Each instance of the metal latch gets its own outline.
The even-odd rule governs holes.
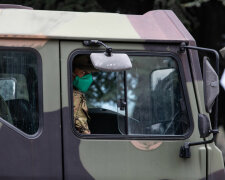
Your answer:
[[[121,99],[119,100],[117,105],[118,105],[119,108],[120,106],[120,110],[124,111],[126,107],[127,104],[125,100],[123,99]]]

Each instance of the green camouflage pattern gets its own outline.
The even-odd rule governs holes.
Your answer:
[[[198,127],[198,113],[207,114],[205,110],[204,103],[203,85],[197,53],[191,51],[190,67],[189,67],[187,54],[178,54],[179,47],[168,43],[169,42],[188,42],[195,45],[194,39],[185,28],[172,11],[166,10],[151,11],[141,16],[135,15],[126,15],[107,13],[87,13],[55,11],[21,10],[5,9],[7,10],[0,10],[0,20],[1,24],[0,33],[0,46],[5,47],[30,47],[36,49],[40,55],[42,63],[43,91],[43,111],[44,115],[50,114],[53,115],[60,110],[62,110],[62,116],[63,128],[67,128],[67,132],[63,132],[64,154],[64,179],[144,179],[170,179],[179,180],[183,179],[194,180],[205,178],[206,150],[204,145],[198,146],[191,147],[192,158],[188,159],[183,159],[179,157],[179,151],[184,142],[191,142],[202,141],[199,134]],[[186,85],[193,119],[194,127],[193,131],[188,139],[182,140],[117,140],[83,139],[76,136],[71,128],[72,124],[70,113],[69,75],[68,60],[71,53],[75,50],[97,49],[84,46],[82,41],[86,39],[92,39],[105,40],[110,47],[120,50],[137,51],[157,51],[164,52],[169,51],[178,55],[181,59],[184,70]],[[225,174],[221,173],[224,167],[221,152],[213,143],[208,145],[209,151],[209,173],[212,179],[220,179]],[[159,42],[162,44],[151,44],[151,42]],[[37,137],[42,135],[40,131]],[[193,80],[190,74],[193,73]],[[0,121],[0,131],[2,126]]]

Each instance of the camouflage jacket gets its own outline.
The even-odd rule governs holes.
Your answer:
[[[87,122],[90,118],[88,114],[88,109],[87,107],[85,95],[81,92],[77,90],[73,90],[73,101],[74,119],[74,123],[77,131],[81,133],[85,133],[83,132],[86,131],[90,132],[88,125],[88,122]]]

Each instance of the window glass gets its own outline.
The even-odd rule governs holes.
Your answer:
[[[15,99],[16,82],[16,80],[11,78],[3,78],[1,79],[0,80],[0,94],[3,98],[5,100]]]
[[[92,73],[93,78],[93,82],[88,91],[86,94],[87,103],[88,107],[88,112],[90,116],[89,126],[92,134],[120,134],[119,129],[118,131],[117,112],[117,73],[115,72],[96,72]]]
[[[39,124],[38,117],[38,80],[37,71],[38,73],[37,56],[30,51],[20,50],[0,50],[0,107],[0,117],[5,120],[12,124],[24,132],[28,134],[34,134],[38,129]]]
[[[94,72],[93,74],[92,72],[93,82],[91,86],[87,93],[88,105],[91,108],[95,108],[93,107],[100,108],[104,108],[108,110],[116,112],[117,110],[117,97],[116,99],[117,93],[117,83],[116,78],[117,76],[116,72]]]
[[[85,78],[87,74],[91,74],[93,80],[87,92],[82,93],[85,97],[88,109],[87,113],[87,124],[91,134],[104,134],[137,135],[150,135],[154,136],[165,135],[183,135],[188,131],[190,124],[187,116],[187,112],[177,63],[172,57],[148,56],[129,56],[133,66],[131,70],[120,72],[105,72],[97,70],[92,65],[88,55],[81,55],[73,60],[73,69],[78,67]],[[73,81],[76,75],[76,71],[73,71]],[[74,87],[74,83],[72,88],[79,91],[79,88]],[[76,100],[72,103],[76,105]]]
[[[170,57],[138,56],[133,56],[129,58],[131,58],[133,66],[131,70],[127,71],[127,88],[128,120],[128,134],[145,134],[168,135],[181,135],[185,133],[189,127],[189,122],[187,118],[187,114],[184,99],[178,68],[176,62]]]

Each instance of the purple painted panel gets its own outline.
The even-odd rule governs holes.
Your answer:
[[[127,16],[136,31],[140,36],[142,39],[151,40],[175,40],[186,41],[190,40],[194,41],[192,37],[172,11],[168,10],[169,11],[159,11],[155,10],[157,11],[151,11],[141,16],[133,15],[129,15]]]
[[[64,144],[64,170],[65,180],[72,180],[77,179],[88,180],[92,180],[94,179],[85,169],[81,162],[79,152],[79,147],[80,141],[75,135],[72,131],[71,118],[69,108],[67,107],[68,108],[63,108],[63,138]]]
[[[44,113],[44,128],[41,134],[34,139],[30,139],[26,138],[18,133],[12,129],[4,125],[0,128],[0,160],[0,179],[21,180],[31,179],[38,180],[45,180],[49,179],[62,180],[62,163],[61,140],[60,115],[60,111],[55,111],[57,112]]]

